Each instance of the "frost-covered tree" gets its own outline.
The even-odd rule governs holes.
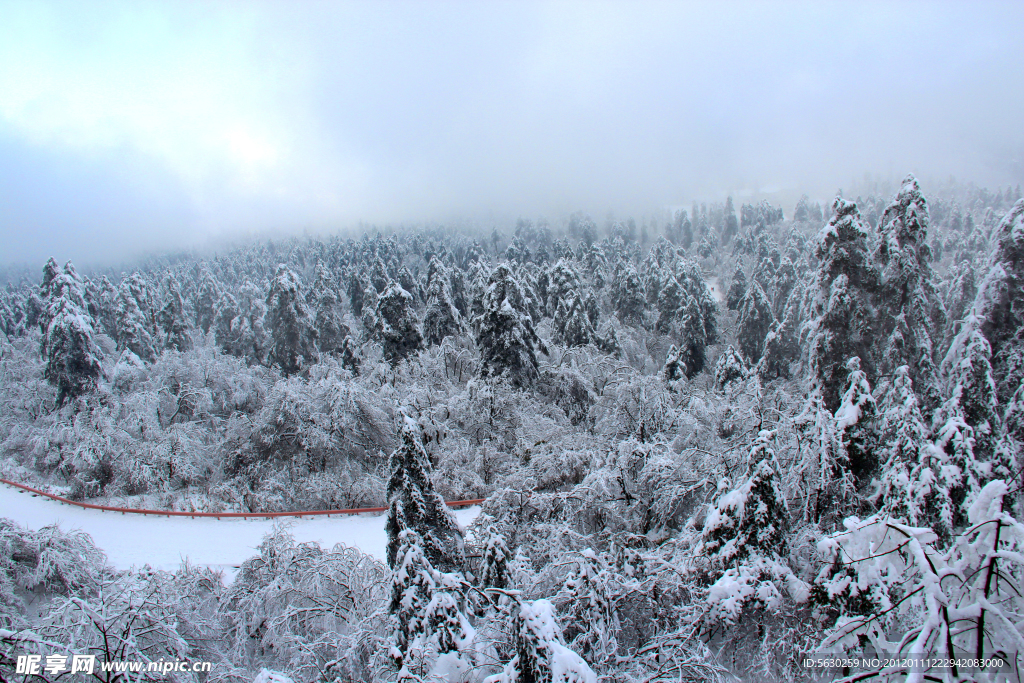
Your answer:
[[[739,349],[751,363],[756,363],[760,360],[764,350],[765,339],[775,322],[769,299],[760,285],[755,282],[750,287],[740,306],[740,311],[737,334]]]
[[[615,310],[618,317],[622,322],[628,325],[638,325],[643,319],[643,315],[646,308],[646,297],[643,289],[643,285],[639,275],[632,264],[626,263],[617,273],[615,280],[613,292]]]
[[[896,196],[883,213],[878,229],[879,238],[873,257],[882,277],[879,297],[877,338],[880,344],[876,355],[879,372],[886,373],[906,364],[913,384],[927,397],[934,393],[936,378],[935,355],[938,349],[935,341],[943,330],[945,315],[935,284],[930,264],[930,249],[926,241],[929,224],[928,208],[917,181],[913,176],[907,176]],[[862,354],[851,351],[846,357]]]
[[[398,534],[393,558],[389,558],[394,569],[390,605],[391,625],[391,638],[389,654],[398,669],[406,668],[419,639],[423,639],[428,633],[427,609],[434,597],[437,589],[436,572],[425,555],[420,536],[412,529],[404,529]]]
[[[747,292],[748,285],[746,275],[741,267],[737,267],[729,290],[727,296],[727,306],[728,310],[738,310]]]
[[[725,351],[716,363],[715,370],[715,386],[720,391],[724,391],[729,384],[746,379],[749,375],[750,371],[742,357],[732,345],[729,345]]]
[[[727,478],[721,482],[719,497],[705,520],[697,555],[706,559],[708,579],[711,583],[707,597],[709,609],[708,618],[713,622],[734,623],[748,603],[763,609],[778,609],[783,596],[778,586],[784,585],[796,599],[804,599],[804,589],[783,561],[787,551],[786,533],[789,514],[781,488],[773,444],[774,431],[762,430],[756,438],[749,453],[746,471],[739,487],[729,490]]]
[[[982,333],[990,345],[993,370],[1000,403],[1006,406],[1024,379],[1024,326],[1020,325],[1024,317],[1024,200],[1018,200],[995,229],[997,246],[988,266],[988,270],[978,289],[971,313],[980,320]]]
[[[432,467],[429,457],[422,446],[419,426],[410,417],[404,417],[399,430],[400,446],[391,453],[389,465],[391,473],[387,488],[388,512],[386,527],[388,537],[387,558],[390,565],[395,568],[401,533],[407,530],[415,531],[421,540],[424,556],[434,568],[444,572],[464,571],[464,541],[458,524],[442,498],[435,490],[431,479]]]
[[[907,366],[900,366],[896,371],[888,391],[881,402],[881,420],[882,504],[884,514],[913,526],[928,526],[946,539],[952,531],[957,512],[951,492],[959,483],[959,472],[948,466],[943,452],[928,441],[929,431],[925,425]]]
[[[426,298],[427,302],[423,325],[423,333],[426,343],[430,345],[440,344],[445,337],[463,334],[466,328],[463,316],[453,301],[451,290],[451,272],[437,257],[432,257],[430,262]]]
[[[377,301],[374,319],[374,334],[382,343],[385,356],[394,366],[419,350],[423,348],[423,338],[418,326],[413,309],[413,296],[397,282],[391,282],[380,295]]]
[[[44,269],[45,317],[48,323],[42,339],[42,347],[45,361],[44,378],[58,389],[57,401],[60,406],[74,398],[94,389],[101,374],[100,360],[102,353],[94,342],[94,323],[85,306],[82,282],[70,260],[62,270]]]
[[[595,342],[597,336],[588,314],[587,308],[579,293],[572,291],[559,301],[554,313],[552,324],[553,330],[553,342],[569,346],[583,346]]]
[[[267,361],[273,365],[279,366],[287,376],[298,372],[316,361],[314,320],[303,296],[301,283],[297,274],[283,264],[279,264],[266,299],[267,311],[267,323],[271,336],[271,341]]]
[[[156,358],[156,347],[147,318],[137,296],[137,289],[130,278],[121,282],[119,289],[117,307],[118,349],[122,351],[129,351],[142,360],[152,363]]]
[[[757,372],[762,381],[769,381],[780,377],[786,379],[790,378],[790,365],[799,355],[799,349],[796,326],[794,319],[797,313],[794,306],[785,311],[783,317],[775,321],[770,330],[765,336],[763,353],[757,367]]]
[[[350,335],[346,335],[342,343],[340,353],[341,360],[343,367],[351,371],[353,375],[359,375],[360,361],[355,342]]]
[[[482,588],[506,589],[510,587],[511,575],[510,563],[512,556],[503,537],[494,526],[489,524],[484,530],[481,544],[482,550],[479,572],[478,585]]]
[[[835,412],[836,426],[841,436],[842,444],[850,471],[857,480],[863,480],[873,472],[879,463],[877,454],[878,442],[877,424],[878,410],[866,373],[861,369],[859,357],[853,357],[847,361],[848,378],[839,408]]]
[[[597,677],[587,662],[564,644],[561,629],[556,622],[554,605],[548,600],[540,599],[531,601],[521,601],[513,625],[515,655],[499,674],[484,679],[484,683],[596,683]]]
[[[209,332],[215,321],[217,304],[223,294],[223,288],[211,271],[204,265],[202,269],[201,280],[193,302],[196,324],[205,334]]]
[[[165,294],[164,298],[166,302],[158,314],[158,322],[163,335],[163,348],[179,351],[185,351],[192,347],[192,342],[188,321],[185,316],[184,304],[181,293],[176,281],[172,276],[168,276],[164,286]]]
[[[827,410],[834,411],[838,408],[847,374],[845,365],[850,357],[858,357],[865,372],[873,372],[873,346],[876,342],[876,300],[879,284],[879,275],[869,259],[867,247],[868,231],[855,204],[838,197],[833,204],[833,217],[818,234],[815,252],[819,265],[813,290],[812,308],[805,332],[809,345],[810,364]]]
[[[482,299],[483,312],[475,323],[478,329],[477,343],[482,355],[481,373],[482,377],[505,377],[515,386],[522,387],[531,385],[538,376],[536,351],[547,352],[546,348],[534,330],[533,321],[526,309],[526,300],[521,286],[507,264],[499,264],[490,275]]]

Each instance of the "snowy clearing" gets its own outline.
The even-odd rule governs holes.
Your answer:
[[[111,565],[120,570],[147,564],[153,568],[174,571],[186,560],[197,566],[205,566],[224,571],[227,577],[232,577],[234,568],[254,554],[263,537],[277,525],[285,525],[298,542],[315,542],[328,549],[341,542],[384,561],[387,540],[384,514],[372,514],[276,520],[220,520],[204,518],[175,518],[122,514],[78,508],[42,498],[0,484],[0,515],[32,529],[56,523],[64,530],[79,529],[89,534],[99,548],[105,552]],[[470,524],[480,512],[478,505],[453,511],[461,527]]]

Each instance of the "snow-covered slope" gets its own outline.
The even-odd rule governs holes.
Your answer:
[[[384,514],[373,514],[276,520],[221,520],[205,518],[158,517],[87,510],[34,496],[0,484],[0,515],[32,529],[56,523],[66,530],[80,529],[90,535],[98,547],[105,552],[111,565],[119,569],[147,564],[158,569],[175,570],[187,559],[191,564],[225,570],[230,577],[235,567],[252,555],[264,536],[277,525],[286,525],[297,542],[316,542],[327,549],[338,543],[354,546],[383,561],[386,547],[385,518]],[[479,512],[478,506],[453,511],[462,527],[472,522]]]

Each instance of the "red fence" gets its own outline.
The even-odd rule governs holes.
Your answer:
[[[389,508],[383,507],[352,509],[259,513],[205,512],[191,512],[139,509],[108,506],[77,502],[5,479],[0,479],[0,483],[6,484],[35,495],[42,496],[58,502],[83,508],[104,511],[147,515],[164,516],[228,518],[261,518],[294,517],[355,514],[369,512],[383,512]],[[486,499],[474,499],[473,500],[451,501],[447,502],[448,507],[459,507],[480,504]]]

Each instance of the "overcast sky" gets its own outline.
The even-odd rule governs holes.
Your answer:
[[[363,222],[410,223],[477,217],[490,221],[587,210],[600,219],[610,210],[623,217],[730,193],[802,190],[823,199],[867,171],[884,177],[961,178],[992,186],[1024,181],[1024,2],[683,3],[313,2],[20,3],[0,1],[0,262],[40,264],[50,255],[83,263],[109,262],[145,251],[201,244],[241,233],[288,230],[327,231]]]

